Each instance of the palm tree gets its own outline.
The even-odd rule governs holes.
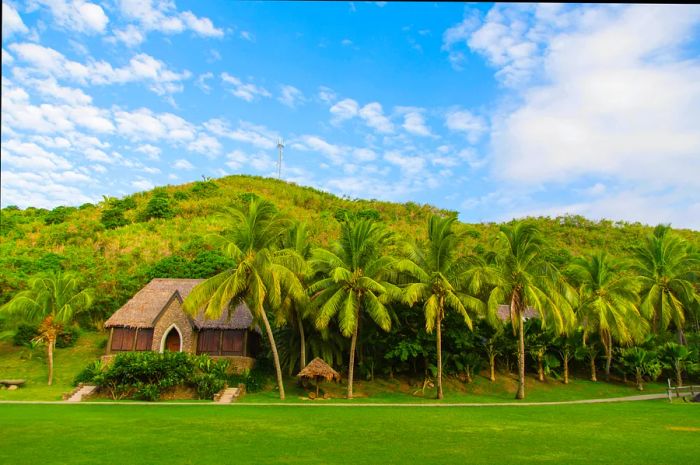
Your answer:
[[[668,342],[661,348],[661,357],[674,371],[676,378],[676,386],[683,386],[682,374],[688,362],[692,360],[692,352],[688,347],[670,342]]]
[[[355,354],[361,315],[364,311],[385,331],[390,330],[391,322],[389,313],[384,304],[398,295],[397,288],[387,281],[394,258],[383,254],[391,239],[391,234],[381,225],[370,220],[343,221],[339,240],[331,250],[317,248],[312,253],[311,267],[323,277],[311,285],[308,290],[317,309],[316,326],[319,330],[327,327],[333,317],[337,315],[339,327],[343,335],[351,338],[349,361],[347,398],[352,398]]]
[[[279,314],[280,319],[280,323],[289,322],[298,329],[299,337],[299,370],[303,369],[306,365],[306,338],[304,328],[304,321],[307,317],[311,308],[309,304],[307,294],[304,292],[302,300],[295,299],[292,295],[288,294],[284,296]],[[307,262],[311,257],[312,247],[309,238],[306,223],[302,222],[295,222],[288,230],[286,234],[282,237],[283,246],[288,249],[296,252],[300,258]],[[297,273],[297,277],[303,285],[309,281],[310,277],[309,268],[304,265],[303,272]],[[294,364],[290,363],[289,369],[293,372]]]
[[[651,320],[654,332],[665,329],[673,322],[677,331],[680,345],[685,343],[683,328],[687,313],[700,300],[700,296],[693,285],[693,277],[700,267],[700,255],[690,252],[685,241],[670,232],[670,228],[660,225],[648,236],[643,244],[634,249],[634,261],[632,269],[637,275],[642,287],[640,294],[642,299],[640,310],[645,317]]]
[[[643,337],[648,326],[641,316],[637,306],[639,285],[634,277],[624,273],[624,265],[620,261],[612,259],[604,252],[600,252],[590,257],[574,259],[567,271],[578,289],[577,317],[582,327],[583,343],[584,347],[591,332],[598,332],[606,357],[605,376],[609,380],[614,340],[621,344],[628,344]]]
[[[81,287],[78,275],[70,272],[64,273],[50,273],[32,278],[29,282],[29,289],[19,292],[8,302],[0,308],[3,312],[19,314],[29,322],[40,322],[38,340],[47,344],[48,372],[48,385],[52,385],[54,369],[53,354],[57,337],[65,325],[72,324],[75,314],[87,310],[93,302],[92,291]]]
[[[442,218],[433,214],[428,221],[428,240],[425,249],[413,243],[409,248],[409,259],[398,261],[397,269],[408,274],[415,281],[404,288],[403,301],[411,306],[418,302],[422,303],[425,316],[426,332],[431,333],[436,329],[437,357],[437,399],[443,399],[442,372],[442,324],[446,311],[450,310],[459,313],[468,327],[472,330],[472,321],[467,310],[481,313],[484,309],[484,303],[466,291],[465,276],[470,267],[468,259],[459,255],[461,244],[460,237],[451,229],[457,217]]]
[[[494,251],[489,254],[487,265],[476,269],[472,278],[477,286],[483,282],[491,285],[487,303],[487,312],[491,320],[496,321],[498,306],[504,302],[509,303],[511,324],[518,337],[518,351],[519,383],[516,399],[525,398],[525,368],[524,311],[529,307],[534,307],[540,314],[543,325],[553,324],[559,333],[564,332],[575,319],[570,303],[571,296],[568,287],[555,267],[543,258],[543,241],[539,230],[534,224],[521,221],[511,225],[502,225],[496,240]]]
[[[224,311],[228,311],[244,301],[251,310],[257,321],[262,321],[269,341],[275,366],[280,399],[284,399],[285,395],[279,357],[273,333],[268,319],[267,310],[274,311],[280,308],[283,295],[287,294],[295,299],[303,300],[304,289],[297,276],[303,268],[303,261],[294,250],[279,248],[281,238],[286,230],[287,222],[277,211],[273,204],[263,199],[253,198],[246,207],[226,210],[234,227],[222,235],[215,236],[213,242],[219,245],[225,254],[235,262],[234,266],[201,283],[194,288],[185,301],[183,307],[189,314],[194,315],[206,304],[205,318],[218,319]]]

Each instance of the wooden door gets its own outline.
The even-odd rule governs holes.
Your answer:
[[[181,342],[179,333],[173,327],[170,331],[166,338],[165,345],[165,351],[178,352],[180,351]]]

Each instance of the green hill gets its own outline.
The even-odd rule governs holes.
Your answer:
[[[291,218],[306,221],[317,244],[326,245],[335,238],[339,228],[339,221],[346,213],[379,219],[404,237],[419,238],[423,233],[425,220],[430,213],[457,214],[428,205],[342,198],[318,190],[273,179],[247,176],[230,176],[218,179],[164,187],[118,199],[106,198],[97,205],[87,204],[77,207],[59,207],[53,210],[30,208],[22,210],[10,206],[2,209],[0,226],[0,304],[6,302],[36,272],[60,268],[79,271],[97,291],[96,311],[92,313],[97,323],[108,316],[154,276],[201,277],[210,275],[226,266],[226,259],[207,245],[204,237],[223,228],[225,221],[218,214],[227,207],[245,202],[253,194],[271,201]],[[576,216],[536,219],[551,247],[551,260],[562,265],[572,256],[603,249],[614,255],[624,256],[629,246],[651,231],[652,227],[635,223],[607,221],[592,221]],[[485,251],[498,230],[497,223],[459,224],[468,233],[467,250],[478,253]],[[678,229],[678,234],[700,247],[700,232]]]

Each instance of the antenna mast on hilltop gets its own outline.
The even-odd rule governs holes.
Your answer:
[[[282,138],[278,138],[277,144],[278,152],[279,150],[278,159],[278,179],[281,179],[281,172],[282,166],[283,152],[284,144]]]

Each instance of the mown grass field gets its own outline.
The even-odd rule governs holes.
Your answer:
[[[273,463],[300,464],[361,463],[482,464],[655,464],[693,464],[700,456],[700,405],[648,401],[612,404],[520,407],[321,407],[229,405],[223,406],[113,405],[1,405],[0,464],[50,463],[55,464],[136,464]]]

